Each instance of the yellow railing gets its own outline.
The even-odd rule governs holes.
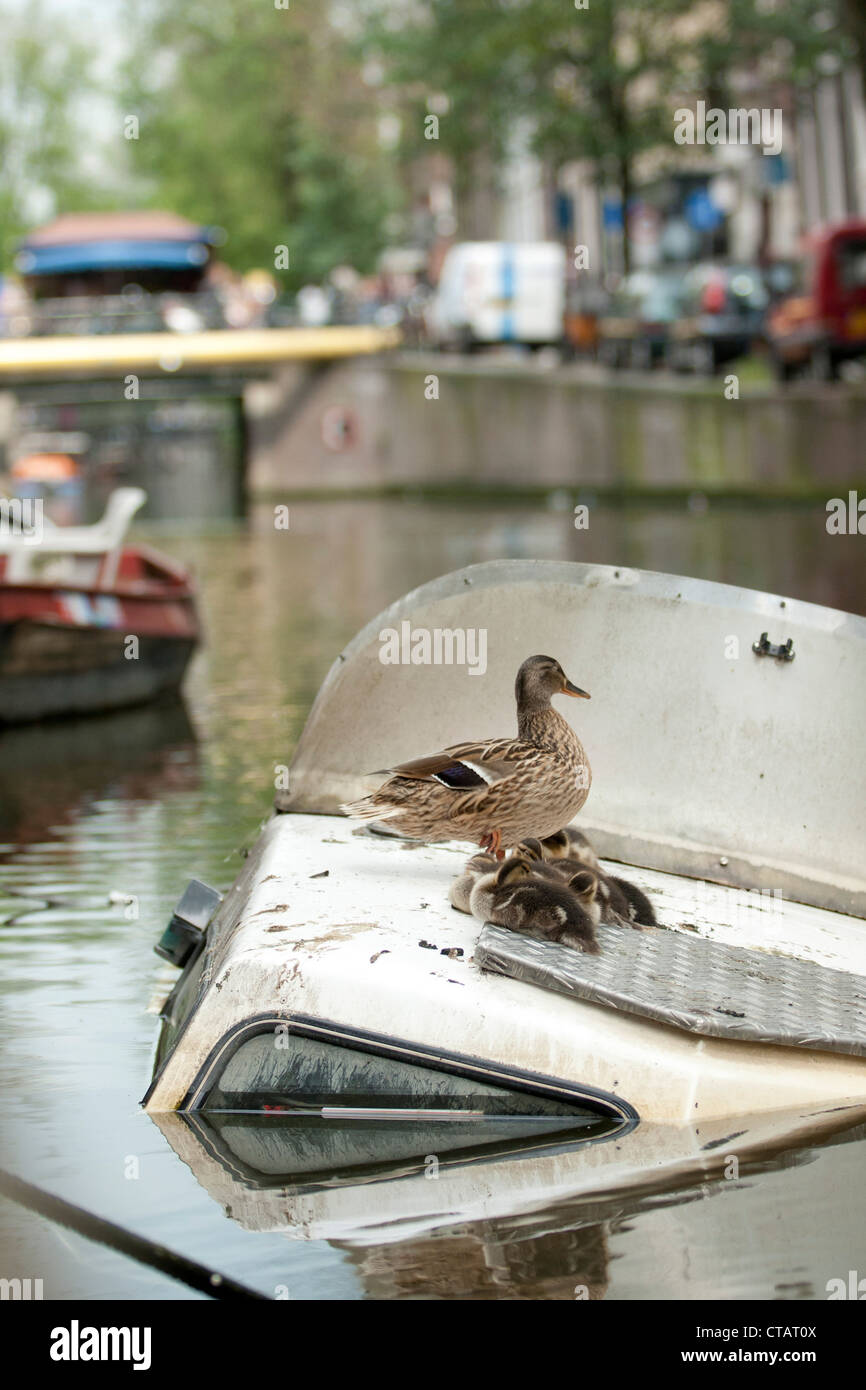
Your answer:
[[[317,328],[218,330],[182,334],[167,332],[0,340],[0,377],[49,374],[67,371],[116,371],[150,369],[172,372],[216,365],[227,366],[295,360],[320,360],[376,353],[397,347],[402,339],[399,329],[368,326],[329,326]]]

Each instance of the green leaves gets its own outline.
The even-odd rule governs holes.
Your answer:
[[[48,216],[60,202],[67,211],[95,206],[101,194],[84,172],[88,150],[86,103],[93,90],[89,52],[70,29],[53,14],[49,21],[38,7],[28,13],[0,11],[3,42],[0,52],[0,160],[3,169],[0,184],[0,265],[7,269],[11,265],[19,238],[36,218]]]
[[[2,13],[4,43],[0,55],[0,223],[7,266],[21,231],[56,211],[105,206],[161,206],[227,229],[230,238],[220,253],[238,269],[271,268],[276,244],[290,248],[290,270],[279,272],[287,290],[321,276],[340,261],[369,272],[382,245],[399,234],[395,210],[409,203],[422,159],[448,158],[436,178],[452,179],[458,197],[459,235],[490,235],[497,180],[516,135],[529,138],[551,173],[572,159],[592,162],[601,178],[627,194],[654,150],[677,158],[672,142],[673,108],[702,97],[711,105],[739,104],[742,91],[779,91],[866,52],[866,10],[859,0],[722,0],[696,7],[692,0],[592,0],[584,10],[567,0],[358,0],[339,6],[295,0],[284,10],[265,0],[127,0],[124,16],[129,57],[119,75],[56,10]],[[138,139],[124,139],[123,121],[132,114],[139,122]],[[437,139],[425,139],[425,117],[438,113]],[[101,101],[97,121],[90,112],[92,99]],[[385,122],[391,139],[379,140]]]
[[[151,182],[151,203],[168,206],[202,222],[222,224],[230,236],[220,255],[237,268],[272,267],[275,245],[289,246],[290,269],[279,274],[286,289],[319,278],[342,260],[369,272],[384,241],[382,225],[390,203],[387,174],[376,138],[376,112],[345,39],[329,25],[325,6],[292,5],[287,11],[239,0],[197,0],[179,7],[170,0],[157,0],[155,16],[144,26],[129,79],[130,108],[141,111],[141,138],[134,152],[137,170]]]

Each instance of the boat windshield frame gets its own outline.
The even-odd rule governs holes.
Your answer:
[[[289,1033],[399,1062],[403,1062],[514,1091],[561,1101],[607,1118],[637,1123],[639,1116],[635,1108],[623,1098],[587,1084],[580,1084],[491,1062],[479,1057],[411,1042],[394,1036],[349,1027],[304,1015],[282,1016],[276,1013],[262,1013],[241,1021],[226,1032],[207,1055],[178,1107],[181,1112],[202,1110],[230,1061],[241,1046],[255,1036],[281,1028]]]

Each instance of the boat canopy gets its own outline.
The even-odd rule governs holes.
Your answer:
[[[122,212],[118,213],[67,214],[36,230],[22,241],[16,263],[22,273],[29,276],[78,273],[116,269],[129,270],[151,268],[170,270],[201,269],[209,259],[212,230],[169,213],[153,212]]]
[[[574,563],[509,560],[477,565],[449,574],[406,595],[365,627],[338,657],[319,692],[290,767],[288,792],[278,794],[278,810],[331,814],[381,783],[379,770],[473,737],[508,735],[515,727],[514,677],[523,659],[539,651],[558,658],[570,679],[591,693],[590,702],[559,701],[587,749],[594,778],[580,822],[603,855],[624,862],[781,894],[796,901],[866,916],[866,798],[866,746],[863,693],[866,688],[866,619],[773,594],[640,570]]]
[[[169,270],[200,269],[207,261],[210,249],[199,240],[187,242],[171,241],[104,241],[78,245],[22,248],[16,263],[21,272],[30,276],[68,274],[119,269],[132,271],[150,268]]]

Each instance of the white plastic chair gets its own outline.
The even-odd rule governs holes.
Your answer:
[[[111,588],[116,579],[123,542],[133,517],[147,500],[147,493],[139,487],[122,487],[115,490],[109,498],[104,515],[97,523],[87,526],[56,527],[47,517],[43,519],[42,538],[39,542],[20,534],[0,534],[0,553],[8,555],[5,578],[7,583],[26,583],[38,577],[42,581],[49,577],[42,564],[37,568],[35,560],[46,555],[62,557],[102,556],[98,569],[97,587],[104,589]],[[66,574],[51,573],[50,578],[62,581],[76,576],[73,568],[59,566]]]

